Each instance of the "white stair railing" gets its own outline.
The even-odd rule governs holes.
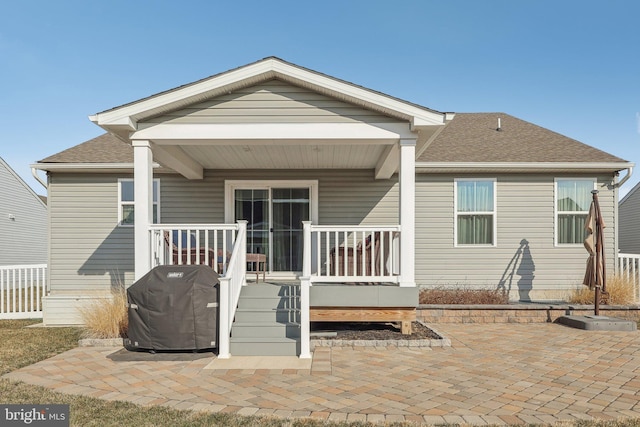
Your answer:
[[[218,358],[225,359],[230,358],[230,336],[232,324],[234,319],[242,287],[246,285],[246,235],[247,221],[239,220],[237,225],[238,231],[226,274],[220,278],[220,300],[218,352]]]

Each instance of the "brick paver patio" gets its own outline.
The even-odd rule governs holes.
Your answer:
[[[409,421],[432,423],[504,424],[509,423],[551,423],[562,420],[640,417],[640,332],[606,332],[584,331],[553,324],[441,325],[435,328],[453,342],[450,348],[318,348],[310,370],[215,370],[203,369],[212,361],[208,358],[187,362],[115,362],[107,358],[117,348],[77,348],[52,358],[8,374],[4,377],[43,386],[65,393],[82,394],[110,400],[124,400],[146,405],[164,405],[182,409],[210,411],[230,411],[248,415],[272,415],[284,417],[313,417],[332,420]]]

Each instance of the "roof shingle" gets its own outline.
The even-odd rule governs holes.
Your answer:
[[[133,149],[131,145],[108,133],[106,133],[97,137],[53,155],[39,161],[39,163],[133,163]]]
[[[452,120],[418,158],[416,162],[443,163],[534,163],[539,162],[552,163],[556,162],[597,163],[627,163],[624,160],[600,150],[552,131],[503,113],[457,113]],[[133,147],[112,135],[107,133],[43,159],[38,163],[133,163]],[[499,117],[501,121],[501,131],[496,131]]]
[[[417,159],[418,162],[449,162],[474,163],[487,162],[491,163],[548,162],[615,163],[626,161],[617,157],[560,134],[504,113],[457,113],[453,119]],[[497,130],[499,117],[501,121],[501,131]]]

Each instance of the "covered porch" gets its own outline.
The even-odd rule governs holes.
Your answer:
[[[309,357],[310,287],[320,283],[352,283],[385,284],[400,288],[415,288],[415,159],[445,125],[447,115],[269,57],[259,62],[93,115],[90,120],[133,145],[135,280],[159,264],[208,264],[222,275],[220,357],[229,357],[228,339],[241,290],[247,284],[247,261],[263,262],[267,277],[300,281],[300,303],[301,357]],[[154,224],[154,178],[170,173],[197,185],[215,170],[224,188],[223,200],[216,199],[225,221],[215,223],[183,221],[190,213],[189,203],[174,209],[171,221]],[[385,182],[384,201],[367,199],[356,192],[346,171],[368,177],[361,190]],[[342,198],[335,197],[328,188],[340,188]],[[239,170],[251,178],[237,179]],[[333,171],[340,171],[340,181],[332,177]],[[363,203],[348,200],[362,198]]]

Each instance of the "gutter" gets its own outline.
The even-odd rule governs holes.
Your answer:
[[[620,187],[632,176],[633,172],[633,166],[630,166],[625,169],[627,172],[623,179],[618,182],[614,184],[614,188],[618,188]]]
[[[595,169],[617,171],[625,169],[631,172],[635,164],[627,162],[623,163],[577,162],[416,162],[415,168],[436,169],[459,169],[463,170],[492,169],[515,169],[530,170],[559,169],[569,169],[573,170],[584,169]],[[625,177],[624,181],[629,178]]]
[[[37,174],[37,168],[33,166],[32,165],[31,170],[32,176],[46,189],[48,189],[47,183]]]
[[[34,170],[57,171],[74,171],[97,170],[111,170],[115,171],[120,170],[133,170],[135,164],[131,163],[38,163],[31,166],[33,174]],[[154,162],[151,166],[155,169],[160,168],[159,164]],[[40,179],[36,178],[40,181]]]

